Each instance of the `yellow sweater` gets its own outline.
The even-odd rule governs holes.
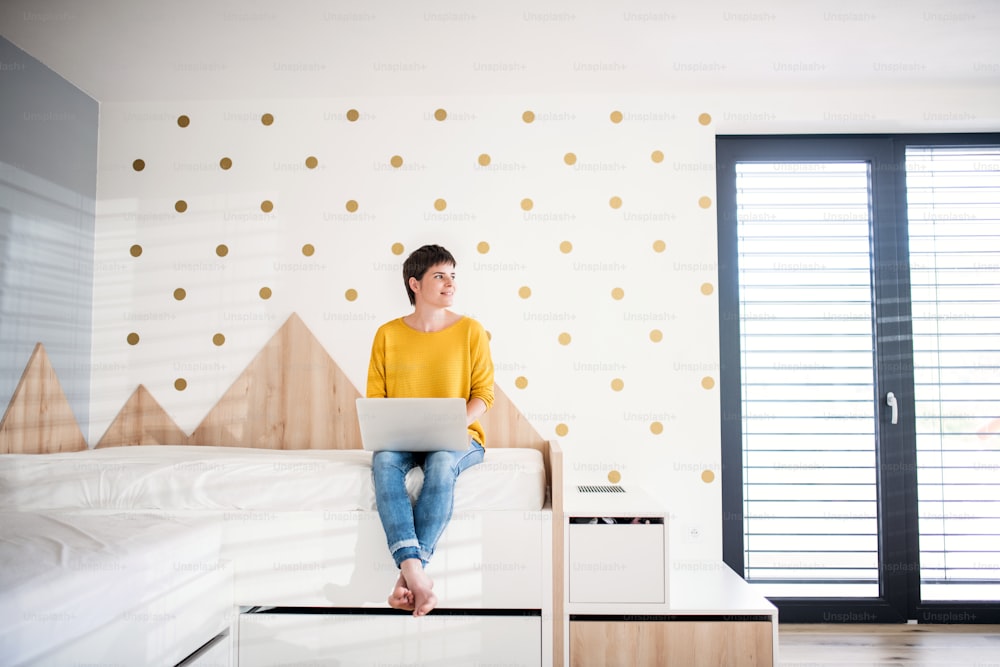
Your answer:
[[[489,409],[494,399],[494,370],[486,331],[478,321],[463,316],[458,322],[440,331],[427,333],[418,331],[405,324],[402,318],[392,320],[380,326],[374,337],[368,373],[366,396],[371,397],[405,398],[418,397],[481,399]],[[485,447],[485,433],[477,420],[469,428],[470,436]]]

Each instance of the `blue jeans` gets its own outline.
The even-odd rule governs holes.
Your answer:
[[[470,449],[463,451],[442,451],[423,453],[381,451],[373,453],[372,470],[377,509],[386,535],[388,546],[397,567],[406,559],[419,558],[425,566],[434,552],[436,544],[451,518],[453,508],[454,488],[458,475],[464,470],[483,461],[484,449],[478,442],[470,439]],[[406,472],[417,466],[423,466],[424,482],[416,501],[412,505],[405,486]]]

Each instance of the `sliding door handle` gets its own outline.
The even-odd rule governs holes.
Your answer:
[[[897,400],[893,392],[889,391],[886,396],[886,405],[891,408],[891,424],[896,425],[898,422],[898,407]]]

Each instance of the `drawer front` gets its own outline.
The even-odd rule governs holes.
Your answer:
[[[575,603],[664,603],[666,599],[665,574],[665,536],[663,524],[570,524],[569,529],[569,601]]]
[[[574,621],[570,623],[570,667],[618,667],[622,665],[656,665],[664,667],[770,667],[773,663],[773,642],[772,623],[763,621],[728,621],[722,619],[705,621],[626,622],[622,621]]]
[[[239,667],[255,667],[312,664],[335,664],[340,666],[413,665],[432,665],[466,667],[479,663],[524,666],[541,665],[541,618],[537,616],[488,616],[430,615],[419,618],[403,615],[259,613],[240,615]]]

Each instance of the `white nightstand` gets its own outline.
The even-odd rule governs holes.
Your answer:
[[[642,488],[603,484],[566,488],[564,509],[566,560],[564,579],[564,655],[571,666],[653,665],[691,667],[761,667],[773,665],[776,659],[777,609],[720,561],[707,562],[675,571],[669,557],[668,512]]]
[[[667,601],[667,522],[665,514],[643,489],[614,485],[584,485],[569,490],[565,501],[567,560],[567,611],[571,614],[596,614],[621,613],[624,607],[634,609],[636,605],[665,605]]]

